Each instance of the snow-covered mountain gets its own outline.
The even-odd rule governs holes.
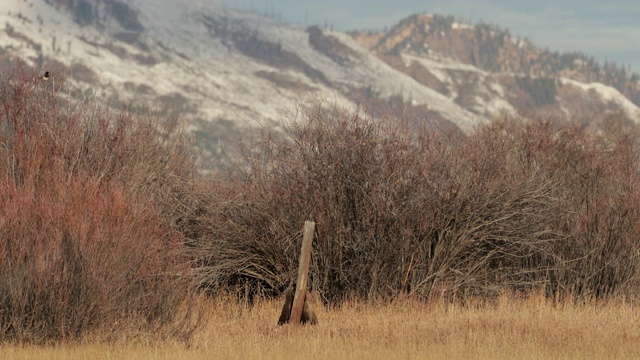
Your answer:
[[[0,5],[0,58],[22,56],[43,71],[49,70],[54,77],[63,76],[74,85],[86,88],[100,86],[122,99],[133,99],[138,102],[160,102],[188,121],[209,156],[215,157],[221,150],[221,145],[233,140],[247,128],[258,125],[279,126],[286,117],[283,112],[294,110],[297,105],[322,101],[345,106],[363,100],[392,108],[410,109],[414,117],[439,122],[466,131],[499,111],[527,111],[533,109],[577,116],[608,112],[622,114],[628,121],[639,122],[639,107],[612,86],[592,82],[579,71],[554,74],[486,66],[487,60],[478,61],[455,49],[465,48],[465,34],[470,33],[468,42],[478,41],[477,31],[471,26],[450,22],[439,30],[435,25],[443,26],[437,16],[421,14],[399,24],[387,33],[348,34],[314,26],[308,28],[282,23],[269,18],[233,10],[215,2],[203,0],[3,0]],[[527,48],[508,37],[516,51]],[[627,83],[640,88],[637,80]]]

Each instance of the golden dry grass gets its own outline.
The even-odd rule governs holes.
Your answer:
[[[94,343],[45,347],[4,345],[0,346],[0,358],[4,360],[31,359],[294,359],[408,359],[573,359],[640,358],[640,314],[634,305],[620,301],[598,304],[577,305],[565,304],[555,306],[549,301],[540,297],[525,299],[505,297],[492,304],[450,305],[404,301],[389,305],[368,305],[349,303],[336,309],[318,308],[320,326],[276,326],[280,303],[272,301],[264,301],[252,307],[217,302],[207,305],[208,318],[206,324],[195,337],[189,347],[178,343],[160,342],[150,339],[114,345]]]

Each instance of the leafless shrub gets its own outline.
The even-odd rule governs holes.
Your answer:
[[[308,217],[318,222],[309,280],[328,302],[339,301],[345,297],[386,298],[406,293],[424,297],[437,293],[449,296],[480,295],[492,296],[504,290],[529,291],[545,287],[549,294],[560,292],[574,296],[599,296],[617,294],[637,287],[638,225],[638,162],[635,142],[628,138],[612,139],[586,131],[584,127],[568,123],[557,129],[552,121],[496,120],[466,136],[452,135],[389,119],[374,120],[364,111],[327,110],[322,106],[291,126],[287,137],[266,131],[246,148],[244,162],[217,186],[224,201],[208,210],[210,221],[204,227],[198,248],[202,285],[214,289],[234,287],[265,294],[281,292],[297,265],[299,229]]]
[[[193,310],[188,306],[193,297],[192,284],[188,276],[188,260],[184,251],[185,231],[194,201],[192,178],[195,169],[187,140],[179,130],[151,117],[138,117],[126,112],[116,112],[99,103],[74,101],[64,92],[64,79],[52,71],[53,80],[45,80],[23,63],[4,70],[0,87],[0,247],[0,340],[43,342],[55,340],[75,340],[90,334],[118,337],[128,330],[149,332],[164,336],[188,336],[194,325]]]

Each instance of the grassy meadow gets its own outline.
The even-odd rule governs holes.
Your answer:
[[[274,301],[262,301],[251,307],[217,301],[206,305],[206,321],[188,344],[172,341],[163,341],[143,336],[134,340],[111,343],[91,342],[50,346],[0,345],[0,354],[4,360],[33,359],[208,359],[287,359],[294,358],[317,359],[611,359],[635,359],[640,357],[640,314],[635,306],[621,301],[578,305],[566,303],[554,304],[548,299],[538,295],[525,299],[508,296],[501,297],[492,304],[471,303],[464,305],[459,304],[425,303],[408,300],[385,305],[366,305],[350,301],[331,309],[316,306],[321,323],[316,326],[275,326],[281,303]]]

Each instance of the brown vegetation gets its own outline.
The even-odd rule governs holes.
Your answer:
[[[313,219],[317,228],[308,280],[325,304],[338,305],[356,301],[389,303],[408,297],[422,305],[439,298],[444,303],[471,307],[475,300],[494,305],[502,293],[514,293],[516,298],[541,293],[550,301],[565,303],[637,298],[639,287],[640,186],[637,132],[632,123],[617,127],[613,118],[601,127],[615,131],[595,133],[585,124],[501,118],[466,135],[425,126],[411,119],[375,118],[364,109],[348,110],[320,106],[290,124],[285,134],[266,131],[244,145],[242,160],[208,178],[198,176],[189,139],[172,123],[146,115],[134,115],[136,109],[117,111],[64,89],[64,80],[53,70],[51,82],[22,63],[3,72],[0,91],[0,341],[40,343],[98,338],[117,339],[140,333],[193,341],[200,307],[193,304],[198,289],[217,297],[229,293],[260,309],[261,298],[280,297],[296,269],[303,221]],[[368,333],[370,324],[361,316],[350,333]],[[278,312],[271,304],[270,313],[259,315],[271,327]],[[339,316],[323,321],[324,329],[340,328]],[[231,303],[231,312],[252,311]]]
[[[640,357],[640,314],[634,305],[620,301],[605,303],[596,302],[578,306],[571,302],[554,302],[539,295],[528,298],[500,296],[496,302],[469,301],[465,304],[444,302],[434,300],[429,302],[399,301],[389,304],[367,304],[349,301],[338,307],[316,309],[323,320],[320,325],[311,327],[276,326],[273,321],[280,305],[280,301],[261,301],[251,306],[240,305],[231,299],[223,298],[215,300],[207,306],[205,324],[195,335],[189,347],[178,343],[151,338],[141,341],[112,344],[91,343],[50,347],[14,346],[0,345],[3,360],[15,360],[28,358],[101,359],[283,359],[300,358],[303,353],[305,359],[587,359],[636,359]]]
[[[639,288],[638,265],[640,220],[637,140],[633,137],[591,133],[584,124],[506,118],[480,127],[470,135],[451,135],[387,119],[372,120],[366,112],[319,108],[302,121],[293,122],[286,137],[268,132],[245,150],[245,161],[238,170],[216,185],[226,202],[218,203],[207,213],[199,240],[203,284],[213,290],[236,288],[254,294],[278,294],[295,268],[300,225],[310,216],[317,222],[318,236],[310,270],[310,283],[327,302],[339,302],[345,298],[393,298],[405,292],[425,299],[442,292],[454,297],[473,295],[493,296],[504,289],[527,292],[543,287],[550,297],[559,292],[580,298],[636,295]]]
[[[184,196],[195,170],[188,143],[178,129],[153,118],[139,118],[125,112],[115,112],[97,103],[89,105],[67,100],[60,74],[52,74],[57,82],[45,81],[22,63],[3,73],[0,88],[0,240],[0,340],[40,343],[55,340],[73,340],[95,332],[117,337],[131,331],[186,336],[192,329],[191,317],[193,312],[187,305],[193,298],[192,281],[185,276],[188,266],[183,244],[185,238],[179,231],[179,221],[188,215],[181,204],[188,204],[189,196]]]

